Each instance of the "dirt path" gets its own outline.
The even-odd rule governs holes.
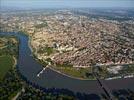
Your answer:
[[[13,68],[15,68],[17,64],[17,61],[15,57],[13,56],[14,63]]]
[[[12,98],[12,100],[16,100],[19,96],[21,93],[25,91],[24,87],[22,87],[21,91],[18,92],[15,97]]]

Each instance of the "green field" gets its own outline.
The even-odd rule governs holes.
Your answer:
[[[2,55],[4,56],[0,56],[0,80],[2,80],[6,74],[12,67],[14,63],[14,61],[12,57],[8,55]]]
[[[92,73],[92,69],[90,68],[81,68],[67,67],[56,67],[58,66],[54,67],[53,68],[65,74],[70,76],[71,77],[82,79],[96,80],[95,79],[92,75],[89,75],[89,73]]]

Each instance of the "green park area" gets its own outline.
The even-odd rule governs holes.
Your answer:
[[[40,54],[44,53],[48,56],[56,51],[52,48],[54,47],[50,47],[46,46],[46,47],[39,49],[38,53],[42,53]]]
[[[3,44],[0,47],[0,100],[10,100],[19,92],[22,87],[21,82],[20,84],[19,77],[17,76],[16,69],[14,68],[15,66],[15,59],[17,58],[18,52],[18,40],[14,37],[10,36],[12,37],[4,36],[0,36],[0,44]]]
[[[9,71],[10,70],[12,69],[15,63],[15,59],[13,58],[17,57],[18,46],[17,42],[18,43],[17,39],[16,38],[11,36],[11,37],[6,36],[8,37],[0,36],[0,80],[3,80],[5,76]]]
[[[60,65],[59,64],[54,67],[51,68],[55,68],[54,69],[59,71],[64,74],[65,74],[70,77],[78,79],[94,80],[95,80],[95,78],[92,73],[92,68],[91,67],[87,68],[74,68],[73,66],[69,65],[64,65],[66,64]]]
[[[12,57],[8,55],[2,55],[4,56],[0,56],[0,80],[2,80],[8,71],[13,67],[14,63],[14,61]]]

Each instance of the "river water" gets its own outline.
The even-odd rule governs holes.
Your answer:
[[[25,79],[32,83],[44,88],[51,88],[66,89],[72,91],[76,93],[77,92],[89,94],[93,93],[96,94],[105,93],[99,85],[97,81],[85,80],[81,80],[70,78],[66,76],[60,74],[48,68],[39,76],[41,77],[37,77],[37,75],[43,68],[44,67],[40,64],[33,58],[32,53],[29,47],[28,42],[29,38],[27,36],[13,32],[9,32],[11,33],[0,33],[0,34],[7,35],[13,35],[18,37],[20,41],[19,48],[19,57],[17,66],[20,73]],[[125,89],[129,89],[134,90],[134,78],[129,78],[127,79],[106,80],[102,80],[103,83],[105,87],[111,91],[114,90]]]

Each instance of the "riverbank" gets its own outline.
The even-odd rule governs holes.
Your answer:
[[[74,79],[79,80],[88,81],[97,80],[95,78],[93,79],[87,79],[75,77],[69,75],[61,72],[62,71],[59,71],[52,67],[47,67],[50,69],[64,76]]]
[[[16,68],[17,63],[17,59],[13,56],[14,63],[13,68]]]

